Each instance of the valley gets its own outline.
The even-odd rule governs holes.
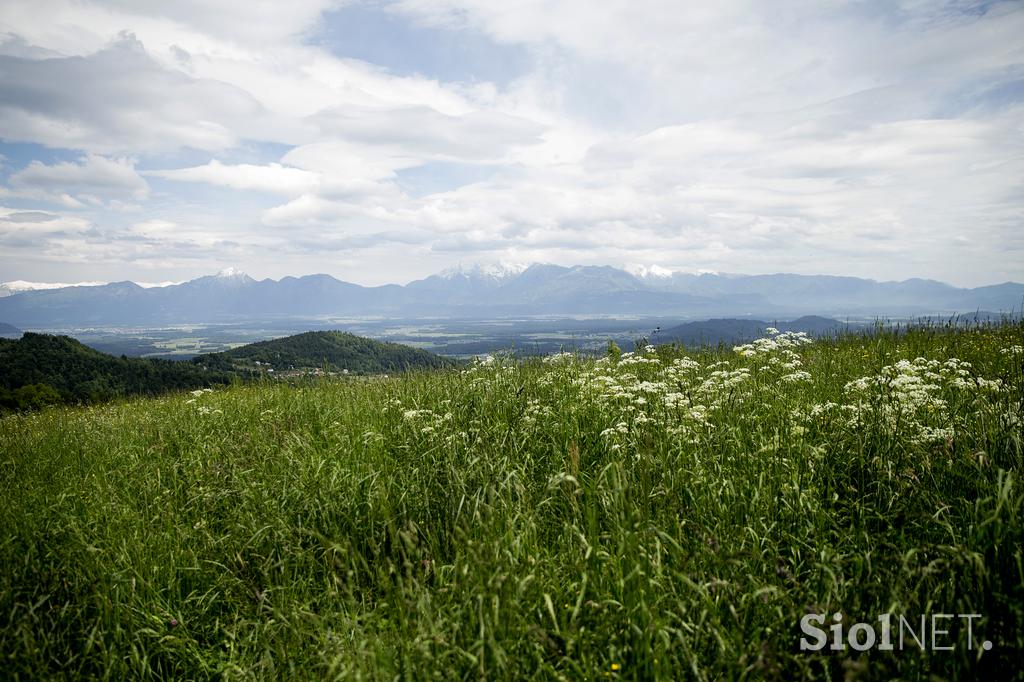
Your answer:
[[[667,334],[674,327],[688,323],[672,317],[624,317],[607,316],[596,318],[535,317],[492,319],[298,319],[282,321],[223,324],[202,324],[143,327],[41,327],[28,329],[35,332],[70,336],[93,348],[109,354],[185,360],[200,354],[229,350],[250,343],[288,336],[307,331],[341,329],[360,336],[407,345],[456,358],[465,358],[505,350],[513,350],[524,355],[539,355],[566,350],[600,352],[611,339],[624,348],[632,347],[636,339],[647,338],[653,342],[716,343],[746,340],[776,321],[749,319],[738,327],[726,320],[691,322],[697,328],[686,331],[683,337]],[[835,328],[848,327],[854,330],[870,324],[869,320],[842,322],[831,320]]]

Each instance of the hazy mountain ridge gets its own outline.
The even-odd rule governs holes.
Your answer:
[[[21,330],[14,326],[9,324],[0,322],[0,338],[19,338],[22,334]]]
[[[566,266],[535,264],[525,268],[461,267],[406,284],[365,287],[322,274],[258,280],[233,270],[172,285],[147,288],[131,282],[24,291],[0,299],[0,320],[22,327],[50,327],[68,325],[160,324],[326,316],[495,317],[514,315],[674,315],[682,317],[730,317],[749,316],[789,318],[807,314],[848,315],[928,315],[985,310],[1006,312],[1019,311],[1024,305],[1024,285],[1010,282],[965,290],[932,280],[910,279],[898,283],[848,277],[780,274],[746,276],[723,274],[651,273],[638,275],[610,266]]]

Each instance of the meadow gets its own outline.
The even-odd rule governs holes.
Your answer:
[[[936,326],[811,342],[800,334],[773,334],[749,345],[689,351],[662,346],[588,359],[565,353],[528,361],[499,355],[459,368],[384,377],[260,383],[82,408],[53,408],[0,420],[0,655],[4,678],[209,679],[892,679],[1024,679],[1024,488],[1021,483],[1024,398],[1024,325],[1019,322],[969,329]],[[925,647],[908,638],[902,650],[800,650],[803,616],[838,612],[845,628],[891,613],[918,627],[929,618]],[[935,651],[930,640],[933,614],[975,614],[971,647],[960,618],[950,619]]]

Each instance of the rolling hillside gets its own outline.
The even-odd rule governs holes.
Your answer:
[[[169,391],[203,388],[231,383],[231,373],[201,367],[193,364],[165,360],[116,357],[92,349],[69,337],[26,332],[19,340],[0,339],[0,406],[10,409],[24,409],[59,403],[91,403],[129,395],[153,395]]]
[[[189,362],[158,359],[115,357],[93,349],[69,337],[27,332],[20,340],[0,339],[0,407],[8,409],[27,409],[62,403],[93,403],[128,395],[155,395],[169,391],[205,388],[255,376],[257,370],[287,371],[313,369],[360,374],[396,373],[411,369],[431,369],[451,366],[453,362],[428,352],[394,343],[383,343],[341,332],[313,332],[247,345],[225,352],[198,356]]]

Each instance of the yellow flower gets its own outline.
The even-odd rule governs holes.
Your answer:
[[[611,670],[613,671],[617,671],[621,669],[621,665],[618,663],[612,663],[611,666]]]

